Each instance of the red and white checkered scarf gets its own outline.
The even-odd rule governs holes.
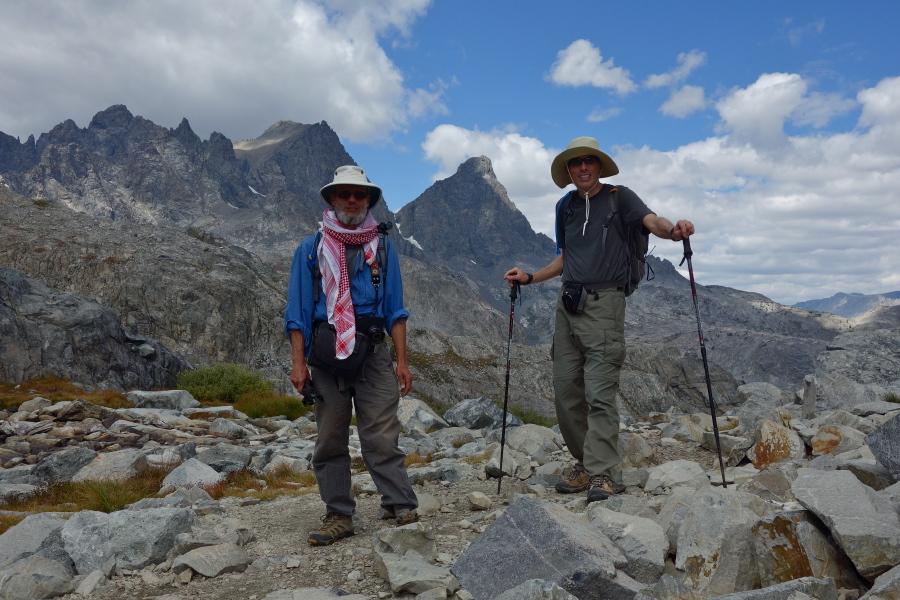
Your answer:
[[[351,355],[355,346],[355,314],[350,291],[350,280],[347,270],[345,245],[363,245],[366,263],[371,265],[377,256],[377,223],[370,212],[357,229],[346,229],[337,219],[333,209],[326,209],[323,214],[323,220],[320,224],[320,230],[323,234],[318,252],[326,298],[328,322],[334,325],[337,331],[335,354],[338,359],[344,359]]]

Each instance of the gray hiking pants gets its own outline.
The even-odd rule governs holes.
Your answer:
[[[620,373],[625,357],[624,321],[625,311],[625,297],[623,292],[615,289],[607,289],[599,292],[598,297],[588,294],[583,313],[575,315],[564,310],[561,300],[557,302],[552,354],[556,412],[563,437],[571,454],[589,475],[612,475],[612,469],[618,466],[620,459],[618,448],[619,418],[616,402]]]
[[[401,425],[397,415],[399,400],[399,389],[389,349],[382,344],[375,347],[367,358],[364,381],[360,380],[341,392],[337,378],[314,367],[310,369],[313,382],[324,397],[324,401],[316,404],[315,410],[318,433],[312,461],[322,500],[328,513],[354,515],[356,503],[351,493],[350,456],[348,446],[352,412],[354,408],[363,459],[369,473],[382,496],[382,507],[390,512],[417,508],[417,499],[408,478],[404,462],[407,455],[397,446]]]

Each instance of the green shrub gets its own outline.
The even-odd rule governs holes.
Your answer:
[[[264,379],[260,375],[245,367],[233,364],[220,364],[212,366],[199,368],[179,373],[177,377],[177,386],[189,392],[198,400],[202,402],[212,402],[219,401],[233,404],[242,396],[249,393],[261,393],[272,392],[272,384]]]
[[[557,424],[557,419],[545,416],[535,411],[516,407],[508,406],[508,412],[518,417],[526,424],[534,424],[548,428],[550,428]]]
[[[890,393],[886,393],[883,397],[883,400],[888,402],[900,404],[900,396],[894,393],[888,392]]]
[[[234,405],[236,409],[252,418],[262,418],[282,415],[292,421],[310,412],[312,407],[303,405],[300,398],[281,395],[271,391],[266,392],[252,392],[242,395]]]

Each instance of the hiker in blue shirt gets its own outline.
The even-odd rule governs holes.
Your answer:
[[[336,170],[333,181],[319,191],[329,208],[325,209],[319,232],[304,239],[296,251],[292,264],[284,326],[292,348],[291,382],[307,401],[315,398],[315,413],[318,432],[312,463],[326,512],[320,530],[310,533],[307,541],[313,545],[328,545],[353,534],[355,503],[351,491],[349,440],[351,417],[355,413],[363,460],[381,495],[381,518],[394,518],[399,526],[417,521],[417,499],[406,474],[405,455],[398,445],[401,426],[397,413],[400,397],[411,390],[412,378],[407,362],[406,323],[409,314],[403,304],[402,282],[397,251],[369,211],[381,200],[381,188],[369,182],[362,168],[344,165]],[[396,369],[384,339],[388,331],[397,357]]]
[[[578,137],[551,162],[551,177],[560,189],[574,183],[576,189],[562,199],[557,207],[558,256],[546,266],[532,274],[515,267],[503,276],[508,282],[537,283],[562,275],[563,282],[556,308],[552,351],[555,406],[561,432],[569,451],[576,460],[575,466],[555,488],[559,493],[574,493],[587,490],[587,503],[607,498],[615,493],[614,476],[620,462],[618,447],[619,418],[616,402],[620,372],[625,360],[624,318],[626,294],[633,290],[628,263],[630,252],[619,222],[627,228],[643,227],[643,233],[678,242],[694,233],[694,225],[686,219],[674,223],[653,213],[634,192],[625,187],[601,184],[600,179],[618,174],[618,168],[612,158],[600,150],[596,138]]]

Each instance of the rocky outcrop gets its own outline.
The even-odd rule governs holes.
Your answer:
[[[113,313],[130,337],[155,339],[194,366],[224,362],[241,363],[266,372],[273,381],[284,381],[284,370],[277,357],[286,360],[288,351],[281,325],[284,303],[285,279],[244,250],[199,231],[129,225],[76,213],[56,203],[46,203],[25,198],[0,185],[0,225],[6,233],[0,239],[0,262],[63,292],[88,296]]]
[[[56,290],[13,269],[0,266],[0,372],[0,380],[18,382],[33,378],[53,376],[68,379],[86,385],[116,390],[169,388],[174,386],[177,373],[189,367],[185,361],[158,342],[138,334],[127,334],[115,314],[89,298]]]
[[[818,402],[833,408],[848,408],[862,403],[880,400],[888,392],[900,397],[900,328],[869,331],[852,331],[836,337],[817,358],[815,374],[817,385]]]

